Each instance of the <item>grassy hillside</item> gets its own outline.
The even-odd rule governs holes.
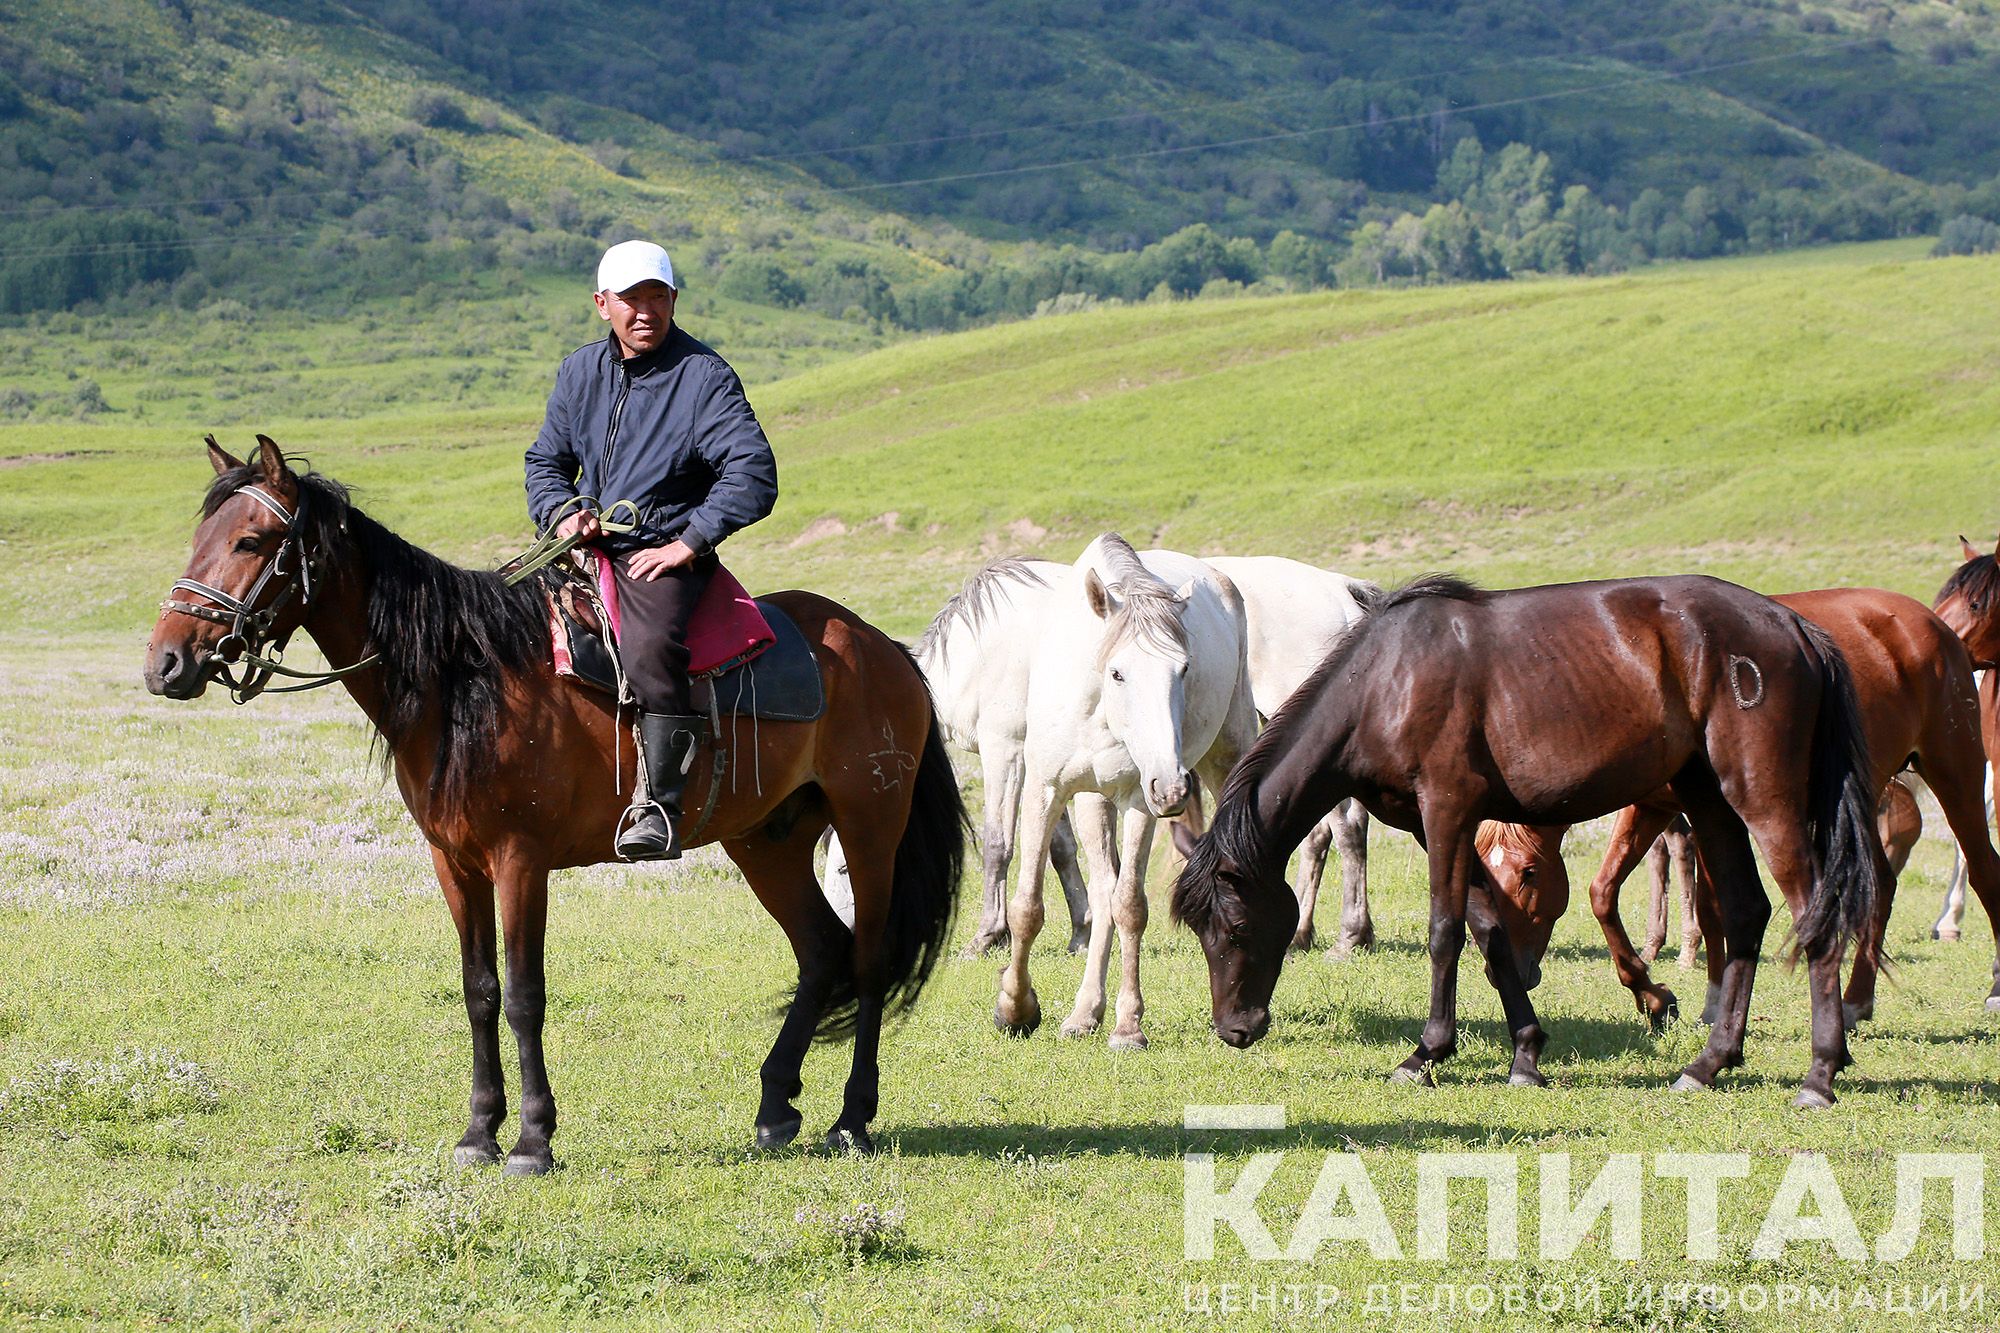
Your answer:
[[[1446,567],[1498,584],[1686,569],[1711,571],[1772,590],[1839,583],[1883,584],[1929,597],[1954,559],[1956,535],[2000,528],[1990,445],[2000,426],[1999,260],[1925,260],[1916,246],[1896,244],[1654,270],[1618,278],[1157,304],[1097,311],[906,343],[750,389],[781,458],[783,497],[775,517],[730,544],[729,559],[752,584],[818,586],[907,633],[986,555],[1019,550],[1068,559],[1100,529],[1199,552],[1284,552],[1381,579]],[[492,560],[525,541],[519,457],[538,422],[548,369],[513,350],[501,369],[457,386],[455,405],[428,393],[369,415],[327,419],[379,395],[382,378],[427,373],[353,352],[390,333],[320,321],[309,344],[350,348],[309,370],[244,368],[240,400],[193,382],[193,396],[148,399],[161,382],[152,367],[40,348],[35,364],[53,387],[59,364],[84,364],[113,410],[89,418],[9,427],[0,521],[0,613],[20,631],[135,631],[179,566],[189,513],[206,474],[198,437],[225,415],[235,444],[259,428],[361,490],[367,508],[463,560]],[[163,332],[162,360],[200,353]]]

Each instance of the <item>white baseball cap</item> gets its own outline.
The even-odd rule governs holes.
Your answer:
[[[604,253],[597,270],[596,291],[622,293],[646,281],[659,281],[678,291],[670,258],[666,250],[651,241],[629,240],[612,246]]]

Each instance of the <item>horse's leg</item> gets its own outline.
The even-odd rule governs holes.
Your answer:
[[[1836,1074],[1851,1063],[1840,997],[1841,945],[1826,944],[1806,954],[1812,1017],[1812,1062],[1794,1105],[1803,1109],[1823,1108],[1834,1104],[1833,1080]],[[1813,844],[1804,820],[1796,813],[1803,803],[1793,806],[1762,802],[1745,818],[1773,878],[1782,891],[1795,923],[1803,916],[1812,897],[1817,877]],[[1886,858],[1877,837],[1864,839],[1880,876],[1886,874]],[[1746,1021],[1751,988],[1746,984],[1739,1000]],[[1886,884],[1881,897],[1889,897]]]
[[[548,869],[538,862],[504,864],[496,884],[505,943],[506,969],[504,1009],[517,1043],[521,1083],[520,1136],[502,1166],[508,1175],[540,1175],[554,1169],[550,1142],[556,1127],[556,1103],[549,1083],[543,1052],[543,1030],[546,1008],[544,957],[548,894]]]
[[[1052,826],[1062,798],[1052,786],[1038,779],[1024,785],[1019,841],[1016,850],[1016,889],[1009,903],[1008,920],[1011,947],[1009,960],[1002,973],[994,1017],[995,1025],[1008,1034],[1024,1036],[1033,1032],[1041,1020],[1040,1006],[1029,976],[1029,954],[1043,924],[1042,875],[1048,856]]]
[[[774,1150],[792,1143],[802,1126],[802,1115],[794,1103],[802,1089],[800,1071],[831,990],[852,967],[854,935],[818,888],[813,872],[812,847],[818,833],[804,820],[784,842],[773,843],[760,832],[727,841],[723,847],[765,909],[784,931],[798,965],[798,983],[772,1047],[760,1069],[761,1094],[755,1120],[754,1145],[759,1150]],[[840,840],[855,904],[857,924],[862,922],[864,846],[844,836]],[[870,913],[879,912],[871,885],[868,892]]]
[[[1369,814],[1359,800],[1350,798],[1330,815],[1335,850],[1339,858],[1342,877],[1342,912],[1340,933],[1329,952],[1329,957],[1344,958],[1355,952],[1372,949],[1375,939],[1367,892],[1368,836]]]
[[[1064,894],[1072,928],[1067,950],[1071,955],[1080,952],[1088,945],[1091,916],[1091,903],[1085,878],[1079,866],[1079,834],[1071,815],[1066,812],[1057,820],[1051,835],[1051,865]]]
[[[1310,950],[1315,942],[1315,916],[1318,897],[1330,849],[1333,842],[1333,817],[1329,816],[1314,825],[1299,850],[1299,864],[1295,886],[1295,897],[1298,904],[1299,923],[1289,947],[1293,951]]]
[[[1695,883],[1691,893],[1690,919],[1695,922],[1705,959],[1707,975],[1704,1003],[1699,1019],[1700,1023],[1713,1025],[1719,1015],[1727,954],[1720,908],[1714,881],[1698,856],[1695,860]]]
[[[1534,1010],[1527,985],[1520,974],[1516,954],[1504,926],[1493,909],[1490,884],[1483,884],[1469,890],[1466,902],[1467,920],[1475,942],[1487,961],[1486,974],[1501,999],[1508,1028],[1515,1049],[1509,1080],[1513,1086],[1547,1086],[1537,1064],[1547,1039]]]
[[[844,1091],[842,1111],[824,1138],[832,1150],[869,1154],[874,1151],[869,1127],[879,1107],[879,1045],[887,983],[884,948],[894,890],[897,853],[908,817],[888,821],[879,802],[863,806],[867,818],[858,818],[836,803],[834,821],[852,848],[849,863],[857,907],[850,957],[857,999],[852,1066]]]
[[[1095,1031],[1100,1027],[1105,1007],[1107,970],[1114,916],[1114,902],[1119,869],[1112,847],[1114,807],[1099,793],[1079,793],[1072,803],[1079,841],[1088,859],[1088,889],[1090,897],[1090,922],[1084,970],[1070,1017],[1063,1024],[1060,1035],[1077,1038]]]
[[[1120,843],[1120,864],[1113,907],[1120,940],[1121,978],[1116,1010],[1116,1022],[1107,1044],[1114,1050],[1142,1050],[1148,1043],[1142,1028],[1143,1004],[1139,974],[1141,945],[1148,918],[1144,879],[1155,820],[1142,806],[1134,806],[1123,813]]]
[[[1995,933],[1996,951],[1992,987],[1985,1002],[1987,1010],[2000,1012],[2000,855],[1996,855],[1988,831],[1988,809],[1984,800],[1984,755],[1972,755],[1968,747],[1939,746],[1939,754],[1927,749],[1919,760],[1918,771],[1939,803],[1953,836],[1957,838],[1965,868],[1965,879],[1979,898]],[[1960,887],[1960,913],[1963,909],[1963,891]]]
[[[1019,747],[1007,741],[982,738],[980,753],[984,808],[982,835],[982,909],[978,925],[960,957],[974,960],[1007,941],[1006,888],[1008,869],[1013,854],[1021,796],[1022,768]]]
[[[1720,989],[1715,1019],[1703,1051],[1685,1068],[1672,1085],[1677,1090],[1710,1088],[1722,1070],[1740,1065],[1749,998],[1771,908],[1758,876],[1747,827],[1722,795],[1715,776],[1705,768],[1691,766],[1675,779],[1674,789],[1684,805],[1700,846],[1702,863],[1713,887],[1724,934]]]
[[[1938,941],[1955,942],[1961,938],[1961,925],[1964,913],[1967,887],[1966,864],[1962,848],[1955,843],[1953,861],[1940,911],[1930,931],[1930,938]]]
[[[469,1124],[465,1134],[453,1150],[454,1163],[462,1167],[496,1164],[502,1159],[496,1136],[508,1110],[499,1043],[499,1023],[502,993],[498,972],[493,882],[483,875],[459,869],[440,849],[432,848],[434,868],[460,938],[463,992],[472,1037],[473,1063]]]
[[[1618,911],[1619,888],[1672,817],[1653,806],[1634,805],[1619,813],[1599,870],[1589,890],[1592,910],[1602,928],[1619,981],[1632,992],[1638,1010],[1656,1032],[1678,1016],[1677,999],[1671,990],[1652,981],[1624,927]]]
[[[1841,1001],[1841,1018],[1845,1032],[1854,1032],[1860,1022],[1872,1018],[1878,976],[1886,943],[1886,931],[1892,909],[1897,873],[1879,839],[1870,839],[1870,849],[1876,858],[1880,887],[1868,920],[1864,922],[1854,942],[1855,953],[1848,984]]]
[[[1668,901],[1669,883],[1668,854],[1663,835],[1652,843],[1645,856],[1651,889],[1646,940],[1638,955],[1641,961],[1650,966],[1657,958],[1667,935],[1669,907]]]
[[[1698,863],[1692,835],[1678,817],[1663,836],[1679,888],[1682,929],[1681,949],[1677,959],[1678,966],[1685,970],[1691,970],[1700,951],[1705,932],[1698,918],[1696,886]]]
[[[1430,909],[1428,946],[1431,963],[1430,1005],[1427,1021],[1415,1051],[1390,1074],[1392,1081],[1434,1085],[1431,1065],[1454,1054],[1456,1046],[1456,977],[1466,934],[1465,919],[1469,877],[1475,854],[1473,839],[1477,821],[1426,808],[1423,821],[1430,876]]]

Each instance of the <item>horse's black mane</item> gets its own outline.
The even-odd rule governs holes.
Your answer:
[[[330,477],[310,471],[295,474],[303,540],[323,571],[356,570],[367,585],[367,651],[382,655],[376,674],[385,704],[377,724],[385,765],[435,704],[438,733],[430,791],[447,809],[454,808],[492,771],[505,676],[550,661],[549,620],[543,596],[533,581],[509,588],[493,573],[459,568],[408,543],[354,506],[347,488]],[[253,463],[217,475],[203,500],[205,518],[244,485],[263,482],[263,471]]]
[[[1416,603],[1442,599],[1470,602],[1484,599],[1485,594],[1472,583],[1451,574],[1431,573],[1388,591],[1373,587],[1351,589],[1365,613],[1336,640],[1321,663],[1284,704],[1232,770],[1218,798],[1214,819],[1207,834],[1198,840],[1174,889],[1171,908],[1173,917],[1201,931],[1221,904],[1219,869],[1224,862],[1245,868],[1261,864],[1266,854],[1266,831],[1256,821],[1250,794],[1294,742],[1294,734],[1313,711],[1328,681],[1344,672],[1352,656],[1397,609]]]
[[[2000,592],[2000,562],[1993,554],[1975,556],[1957,568],[1947,579],[1933,600],[1935,606],[1954,593],[1961,594],[1969,600],[1989,602]]]

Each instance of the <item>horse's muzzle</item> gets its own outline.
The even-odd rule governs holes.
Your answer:
[[[1218,1019],[1214,1026],[1218,1036],[1227,1044],[1234,1048],[1245,1049],[1263,1037],[1269,1031],[1270,1017],[1268,1009],[1258,1009],[1233,1015],[1226,1019]]]
[[[176,699],[191,699],[204,692],[210,674],[206,660],[197,660],[191,649],[162,647],[149,653],[144,675],[146,686],[151,694]]]
[[[1147,803],[1155,817],[1166,819],[1174,818],[1185,812],[1191,788],[1188,774],[1184,770],[1170,784],[1156,779],[1147,780],[1145,791]]]

